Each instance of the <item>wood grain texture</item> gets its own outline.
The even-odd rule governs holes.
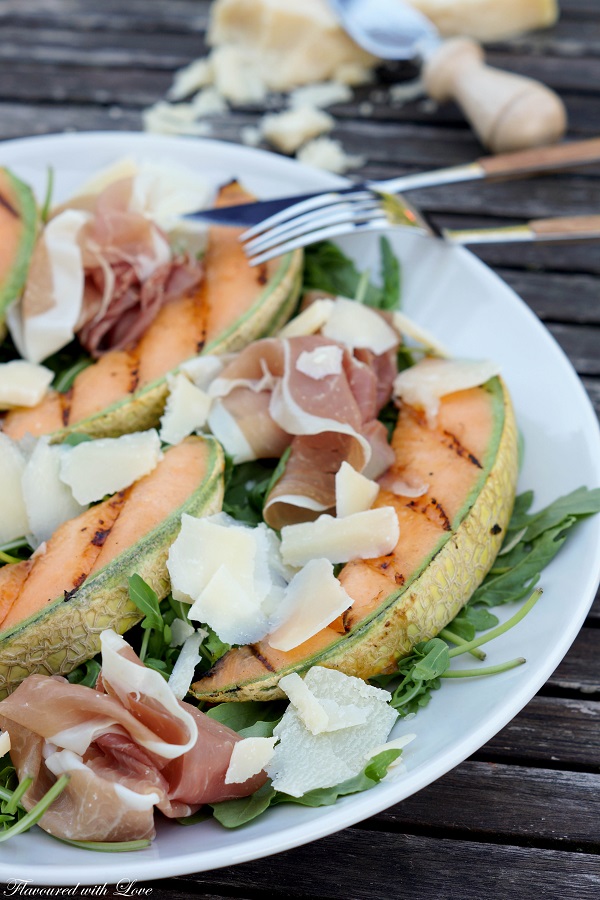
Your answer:
[[[387,900],[422,900],[425,896],[439,900],[522,900],[526,896],[595,900],[600,889],[600,858],[589,854],[522,848],[484,843],[375,832],[355,827],[307,846],[272,857],[230,868],[173,879],[179,888],[186,884],[191,892],[208,888],[213,891],[225,888],[235,893],[251,884],[258,893],[268,891],[268,897],[327,898],[334,900],[370,900],[374,897]]]

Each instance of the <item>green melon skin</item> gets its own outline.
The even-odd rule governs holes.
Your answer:
[[[40,611],[0,634],[0,699],[6,698],[28,674],[65,675],[100,651],[100,633],[109,627],[122,634],[142,619],[143,615],[128,597],[128,578],[137,572],[162,600],[171,591],[166,563],[169,549],[180,530],[181,516],[185,513],[198,517],[221,511],[224,488],[224,456],[220,445],[213,438],[196,438],[210,443],[211,450],[205,479],[185,503],[171,513],[162,523],[88,579],[67,599],[60,597],[49,603]]]
[[[203,348],[201,355],[235,352],[242,349],[254,340],[274,334],[285,324],[295,310],[302,284],[303,254],[301,250],[283,256],[279,266],[251,308],[225,331]],[[157,427],[164,410],[169,391],[165,375],[127,397],[89,417],[55,432],[52,436],[52,442],[60,442],[71,433],[84,433],[93,438],[112,437]]]
[[[12,207],[19,215],[19,219],[15,219],[15,224],[22,225],[22,232],[15,257],[12,261],[10,268],[0,282],[0,329],[2,328],[6,312],[11,303],[20,296],[24,288],[37,235],[39,219],[37,205],[31,188],[12,173],[9,169],[0,168],[0,196],[9,193],[7,199]]]
[[[447,532],[407,583],[387,596],[373,613],[356,624],[353,629],[318,652],[281,669],[237,683],[211,685],[211,675],[219,676],[221,660],[192,687],[192,693],[200,700],[212,703],[234,701],[282,699],[285,695],[278,686],[279,679],[292,671],[302,675],[314,665],[329,667],[366,680],[377,674],[395,671],[398,659],[410,654],[413,645],[436,636],[451,621],[470,598],[490,569],[500,549],[512,511],[518,473],[518,446],[517,429],[509,394],[500,379],[494,378],[487,384],[493,399],[494,425],[480,477],[452,524],[452,530]]]

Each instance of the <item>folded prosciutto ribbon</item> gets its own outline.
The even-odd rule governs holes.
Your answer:
[[[154,806],[170,818],[190,815],[203,804],[247,796],[263,785],[267,776],[262,772],[241,784],[225,785],[225,778],[234,745],[241,737],[187,703],[177,700],[160,673],[145,667],[125,640],[110,629],[101,634],[103,668],[95,689],[72,683],[59,676],[29,675],[10,696],[0,703],[0,727],[11,735],[11,758],[20,781],[31,775],[34,781],[21,800],[29,811],[64,772],[70,775],[69,783],[37,823],[46,831],[60,838],[90,841],[126,841],[155,837]]]
[[[350,349],[319,334],[283,339],[263,339],[252,344],[238,354],[220,373],[210,387],[210,392],[215,399],[209,422],[212,431],[236,463],[254,459],[280,457],[289,446],[290,454],[283,474],[268,496],[264,511],[265,522],[277,529],[295,522],[311,520],[335,506],[335,475],[344,460],[370,478],[377,478],[393,463],[394,455],[388,443],[386,428],[375,418],[391,397],[392,385],[397,372],[396,347],[379,356],[367,349]]]

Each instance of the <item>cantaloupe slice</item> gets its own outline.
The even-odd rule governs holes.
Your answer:
[[[256,645],[231,649],[192,689],[197,698],[211,702],[257,699],[265,700],[283,696],[277,684],[281,677],[292,672],[303,673],[313,665],[327,666],[365,679],[394,669],[399,658],[408,654],[415,643],[431,638],[450,622],[485,577],[501,545],[513,506],[517,474],[517,433],[510,398],[500,379],[492,379],[487,385],[449,395],[442,400],[437,426],[430,430],[423,415],[405,405],[400,412],[392,442],[397,460],[391,472],[409,483],[428,483],[427,493],[417,498],[400,497],[381,489],[374,506],[394,506],[400,523],[400,537],[394,552],[385,558],[348,562],[338,578],[355,603],[340,618],[306,642],[287,652],[273,650],[266,639]]]
[[[0,615],[4,614],[0,632],[0,698],[11,692],[29,673],[65,674],[99,652],[99,632],[110,627],[122,634],[142,618],[142,614],[128,597],[128,578],[137,572],[163,598],[170,590],[166,562],[169,548],[179,530],[183,512],[196,516],[218,512],[222,504],[224,463],[222,449],[213,438],[192,437],[169,449],[154,471],[123,493],[92,507],[80,516],[62,525],[47,543],[45,551],[26,563],[11,564],[0,569]]]
[[[255,268],[250,266],[238,241],[239,229],[216,227],[210,229],[205,260],[205,279],[192,294],[164,306],[141,339],[128,351],[112,351],[77,376],[69,393],[58,398],[55,392],[49,392],[43,402],[30,410],[17,409],[6,414],[2,429],[16,441],[28,432],[34,435],[53,433],[58,440],[72,432],[84,432],[94,437],[108,437],[157,426],[168,395],[166,376],[186,360],[200,353],[221,353],[238,350],[251,341],[276,331],[292,313],[299,293],[302,270],[302,251],[296,251]],[[217,205],[247,202],[254,198],[233,181],[220,190]]]

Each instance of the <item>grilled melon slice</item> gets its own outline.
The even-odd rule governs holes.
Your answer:
[[[127,578],[137,572],[163,599],[170,590],[166,563],[169,547],[178,534],[182,513],[200,516],[218,512],[222,505],[224,460],[220,445],[212,438],[192,437],[168,450],[155,469],[130,488],[95,506],[61,526],[48,542],[44,553],[28,562],[0,568],[0,594],[6,594],[7,603],[0,603],[4,618],[0,627],[0,699],[11,692],[28,674],[66,674],[100,651],[100,631],[110,627],[122,634],[142,618],[140,611],[129,599]]]
[[[0,168],[0,330],[2,334],[5,314],[8,307],[21,293],[25,283],[37,232],[38,222],[38,213],[34,195],[30,188],[6,168]]]
[[[201,679],[191,686],[196,697],[208,702],[268,700],[284,696],[278,687],[279,678],[292,672],[303,673],[313,665],[327,666],[364,679],[395,670],[397,659],[409,654],[414,644],[433,637],[452,620],[487,574],[500,548],[514,503],[518,467],[517,434],[511,402],[504,384],[496,377],[484,386],[448,395],[442,401],[436,428],[429,428],[421,414],[407,405],[401,408],[392,441],[396,457],[395,472],[404,483],[429,485],[425,494],[412,499],[381,491],[375,506],[394,506],[400,523],[400,539],[393,553],[384,558],[349,562],[338,577],[355,603],[340,618],[291,652],[276,651],[264,640],[255,645],[233,648]]]
[[[240,350],[253,340],[274,333],[285,323],[294,310],[301,286],[303,251],[290,253],[255,268],[250,266],[238,240],[239,229],[213,226],[210,230],[205,258],[206,274],[196,293],[179,299],[164,306],[139,342],[129,351],[111,351],[77,376],[70,391],[63,393],[49,392],[44,400],[34,408],[12,410],[4,419],[3,430],[16,441],[28,432],[34,435],[51,434],[59,441],[71,433],[85,433],[93,437],[112,437],[157,426],[168,395],[166,376],[186,360],[200,353],[217,354]],[[220,190],[218,206],[248,202],[253,199],[235,181]]]

